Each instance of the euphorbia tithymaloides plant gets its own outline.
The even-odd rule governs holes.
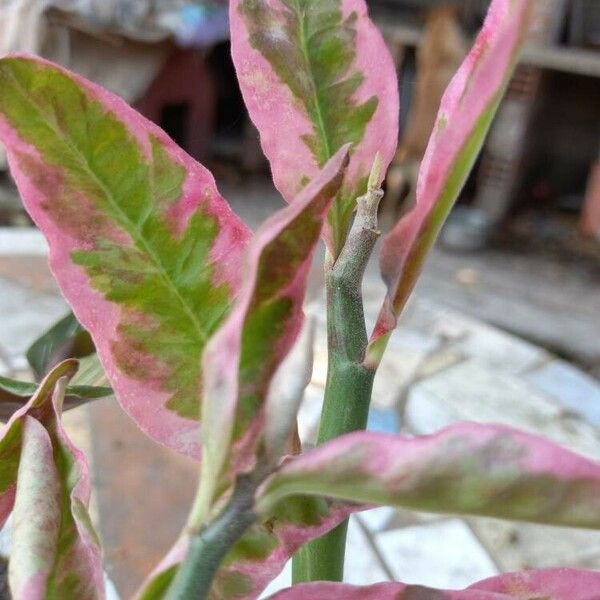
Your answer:
[[[198,491],[184,532],[138,593],[139,600],[256,598],[294,553],[294,587],[275,596],[280,599],[506,599],[591,600],[599,597],[600,574],[567,570],[534,571],[500,576],[455,592],[391,583],[363,588],[311,581],[341,579],[347,516],[372,505],[383,504],[424,511],[487,516],[575,527],[600,528],[600,466],[537,437],[499,426],[461,424],[427,437],[409,438],[364,432],[373,378],[387,342],[429,250],[476,157],[512,71],[525,36],[530,8],[528,0],[493,0],[481,34],[445,94],[420,174],[416,207],[383,239],[380,263],[388,291],[373,334],[368,338],[362,309],[361,278],[378,235],[376,215],[381,181],[393,154],[397,136],[398,98],[393,64],[362,0],[231,0],[232,53],[248,110],[260,133],[277,188],[289,203],[252,236],[219,194],[210,173],[179,149],[162,131],[105,90],[57,66],[30,56],[0,58],[0,132],[25,206],[49,242],[51,267],[80,324],[90,333],[108,379],[122,407],[151,438],[201,462]],[[63,399],[72,405],[106,394],[106,390],[69,385],[78,363],[68,359],[50,370],[35,393],[25,384],[1,380],[2,400],[24,405],[12,415],[0,438],[0,524],[13,512],[13,544],[8,580],[15,600],[86,600],[104,597],[100,549],[86,512],[90,488],[87,464],[61,427]],[[296,412],[310,373],[310,336],[304,331],[302,306],[309,267],[319,238],[325,240],[329,366],[317,448],[303,453],[297,438]],[[47,356],[60,350],[59,331],[90,347],[74,319],[66,318],[33,353],[39,372]]]

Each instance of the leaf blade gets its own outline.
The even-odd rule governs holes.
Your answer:
[[[89,470],[84,456],[71,442],[60,422],[61,410],[67,379],[73,376],[77,366],[76,361],[65,361],[49,373],[27,405],[14,414],[0,439],[0,454],[2,458],[0,469],[0,522],[4,521],[9,511],[13,510],[11,553],[9,568],[9,583],[15,599],[31,600],[76,597],[85,600],[103,599],[104,586],[99,543],[87,513],[90,491]]]
[[[412,438],[364,432],[343,436],[287,463],[266,482],[257,503],[257,512],[268,511],[270,505],[297,493],[314,494],[362,503],[385,504],[421,511],[483,516],[575,527],[600,528],[600,465],[557,446],[547,440],[506,427],[467,423],[449,427],[434,435]]]
[[[7,147],[11,167],[28,211],[49,241],[51,268],[81,324],[91,333],[107,375],[124,409],[150,437],[183,453],[199,457],[197,425],[201,384],[200,357],[207,339],[221,323],[239,284],[239,266],[250,232],[234,215],[217,191],[211,174],[179,149],[159,128],[144,119],[117,97],[49,62],[24,56],[11,56],[0,60],[0,136]]]
[[[396,325],[396,319],[410,295],[427,256],[474,163],[511,76],[526,35],[532,3],[528,0],[493,0],[482,28],[472,48],[444,93],[431,137],[420,168],[416,194],[417,202],[413,210],[400,220],[383,241],[380,259],[380,271],[388,289],[386,300],[378,318],[370,343],[371,360],[377,361],[382,351],[377,345],[385,344],[383,339]]]
[[[500,575],[475,584],[463,590],[446,591],[429,588],[417,585],[407,585],[400,583],[384,583],[361,587],[336,583],[315,583],[296,586],[270,596],[270,600],[302,600],[307,597],[316,600],[476,600],[561,600],[593,600],[600,585],[600,573],[573,569],[546,569]]]
[[[226,475],[229,479],[254,466],[256,444],[265,430],[265,404],[269,387],[277,367],[286,356],[300,332],[304,317],[302,306],[312,257],[321,232],[324,217],[341,183],[348,158],[348,147],[344,145],[327,164],[321,173],[306,187],[293,204],[279,211],[261,227],[249,248],[246,267],[248,277],[235,307],[222,328],[211,338],[203,357],[206,383],[203,401],[204,427],[212,434],[204,436],[203,484],[208,493],[215,486],[228,458],[230,463]]]
[[[34,395],[37,389],[37,384],[16,380],[2,376],[0,376],[0,422],[7,421],[16,410],[26,404],[30,398]],[[68,385],[66,389],[65,404],[65,408],[70,409],[80,405],[87,401],[107,397],[113,393],[111,388],[105,386],[75,385]]]
[[[385,171],[394,154],[398,135],[398,90],[394,64],[382,38],[368,16],[366,4],[361,0],[236,0],[230,3],[232,54],[242,92],[252,120],[259,131],[263,150],[270,162],[275,185],[287,201],[291,201],[345,142],[354,145],[347,176],[330,215],[324,239],[335,257],[343,244],[356,199],[366,191],[366,182],[375,154],[380,153]]]
[[[71,311],[40,336],[27,350],[26,356],[37,380],[41,379],[50,369],[63,360],[70,358],[78,358],[86,356],[94,352],[93,344],[89,335],[78,322]]]

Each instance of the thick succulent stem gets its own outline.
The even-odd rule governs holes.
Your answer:
[[[367,264],[379,235],[377,228],[377,208],[383,192],[371,184],[366,195],[357,199],[357,211],[354,222],[339,257],[326,272],[328,344],[328,369],[324,400],[317,443],[321,444],[329,440],[366,427],[375,369],[366,364],[365,356],[368,340],[365,323],[362,295],[362,281]],[[293,560],[293,583],[320,580],[341,581],[343,574],[347,521],[324,536],[305,545]]]

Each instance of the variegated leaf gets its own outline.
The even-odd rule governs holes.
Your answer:
[[[302,309],[307,279],[315,247],[319,240],[324,218],[340,186],[347,163],[348,147],[344,145],[291,205],[279,211],[262,226],[250,245],[245,269],[248,275],[237,303],[224,325],[208,343],[203,359],[205,378],[205,392],[203,400],[203,465],[201,485],[208,503],[212,501],[210,489],[216,487],[226,462],[228,479],[254,466],[256,441],[263,435],[265,424],[265,403],[271,380],[278,366],[285,358],[299,334],[304,317]]]
[[[232,53],[244,99],[250,115],[259,131],[263,149],[270,162],[275,185],[287,201],[291,202],[303,188],[344,144],[351,143],[353,148],[347,175],[330,214],[325,238],[332,255],[337,256],[344,240],[357,197],[365,192],[367,179],[376,153],[380,153],[385,171],[394,154],[398,135],[398,88],[394,64],[381,36],[369,18],[364,0],[231,0],[230,7]]]
[[[45,379],[27,405],[15,413],[3,431],[0,440],[0,525],[12,513],[11,554],[9,568],[9,582],[14,600],[46,600],[59,599],[98,600],[105,596],[99,543],[87,512],[90,494],[89,471],[85,457],[70,441],[60,421],[66,383],[78,367],[76,361],[65,361],[57,366]]]
[[[505,427],[470,423],[452,426],[434,435],[412,438],[365,432],[354,433],[338,438],[288,462],[265,483],[256,507],[258,512],[266,515],[286,497],[302,493],[319,495],[357,502],[399,506],[420,511],[476,515],[566,526],[600,529],[600,464],[563,449],[544,439]]]
[[[598,593],[600,589],[600,573],[570,569],[548,569],[550,570],[528,571],[497,576],[471,586],[464,590],[444,591],[417,585],[405,585],[401,583],[384,583],[363,587],[334,583],[311,583],[284,590],[270,597],[270,600],[304,600],[308,598],[312,600],[596,600],[600,597]]]
[[[26,208],[49,242],[51,268],[80,323],[90,332],[113,389],[125,410],[150,437],[183,453],[199,457],[200,441],[197,424],[202,384],[200,358],[207,340],[223,321],[239,285],[242,257],[250,231],[236,218],[218,192],[211,174],[177,147],[159,128],[142,117],[117,97],[78,76],[40,59],[24,56],[11,56],[0,59],[0,139],[7,148],[10,165]]]
[[[226,558],[215,579],[209,600],[255,600],[269,583],[280,573],[286,563],[305,542],[318,537],[331,530],[358,508],[338,503],[331,503],[319,498],[300,496],[292,499],[288,499],[274,510],[272,516],[266,521],[254,525],[239,541]],[[177,570],[187,551],[188,538],[183,535],[136,595],[136,600],[162,600]]]
[[[404,306],[415,284],[424,262],[476,159],[513,71],[528,30],[531,0],[492,0],[483,28],[476,39],[472,49],[453,78],[444,94],[434,128],[420,169],[416,193],[416,207],[402,219],[384,239],[380,259],[381,274],[389,290],[372,337],[369,355],[371,361],[376,362],[380,359],[387,335],[395,327],[397,316]]]
[[[4,426],[0,425],[0,528],[4,525],[14,505],[14,496],[16,488],[16,482],[22,444],[22,419],[29,411],[33,407],[41,405],[49,401],[55,386],[61,377],[72,377],[76,370],[76,363],[72,361],[67,361],[56,368],[43,380],[26,404],[14,413],[8,423]]]

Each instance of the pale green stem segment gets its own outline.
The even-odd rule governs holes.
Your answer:
[[[367,194],[358,198],[356,216],[348,237],[339,257],[326,273],[328,346],[328,369],[323,406],[317,443],[322,444],[341,435],[366,428],[375,370],[365,364],[365,356],[368,343],[362,296],[362,282],[365,269],[379,235],[377,227],[377,209],[383,193],[377,186],[381,164],[377,155],[369,180]],[[344,521],[336,528],[322,537],[303,546],[293,560],[293,583],[328,580],[341,582],[343,573],[347,526],[348,522]]]
[[[163,600],[204,600],[209,598],[212,583],[220,565],[227,554],[257,518],[252,509],[257,484],[252,477],[242,476],[238,480],[230,500],[219,516],[201,531],[191,537],[187,554]]]

